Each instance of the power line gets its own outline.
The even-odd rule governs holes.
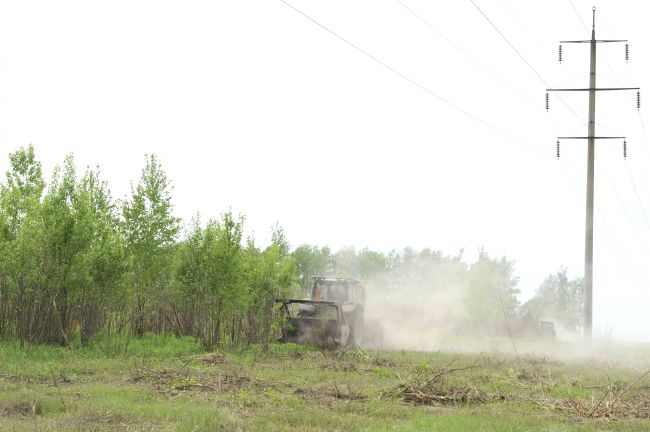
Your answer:
[[[568,1],[576,16],[586,31],[588,32],[589,30],[586,24],[576,8],[572,0],[568,0]]]
[[[613,190],[614,190],[617,200],[623,211],[627,219],[630,224],[630,226],[636,230],[632,219],[618,192],[617,188],[614,182],[611,177],[607,173],[607,177]]]
[[[331,29],[305,13],[291,4],[284,0],[280,0],[281,2],[329,33],[356,50],[411,84],[442,102],[475,121],[492,130],[516,143],[525,147],[535,152],[546,156],[550,156],[550,154],[530,145],[523,141],[494,126],[439,95],[433,91],[391,66],[372,54],[357,45],[346,39]]]
[[[474,0],[469,0],[479,12],[488,22],[494,29],[513,50],[519,57],[531,70],[547,87],[552,87],[548,83],[542,76],[510,41],[505,35],[484,12],[475,2]],[[582,118],[562,97],[558,95],[558,99],[584,124],[587,124]]]
[[[470,0],[470,1],[484,18],[487,20],[494,29],[515,52],[520,58],[533,72],[546,86],[551,87],[542,76],[537,71],[527,60],[520,52],[510,41],[499,29],[492,21],[474,1],[475,0]]]
[[[435,27],[418,13],[401,0],[396,0],[400,5],[420,21],[431,30],[466,57],[491,75],[497,80],[504,85],[532,104],[532,100],[510,84],[470,54]]]
[[[649,153],[650,155],[650,143],[647,136],[646,132],[645,123],[641,114],[640,109],[638,112],[639,119],[641,126],[644,139],[644,140],[646,144],[646,149]]]
[[[646,151],[648,151],[650,155],[650,148],[648,147],[649,143],[648,138],[646,132],[645,124],[643,120],[643,116],[642,116],[640,111],[638,111],[639,119],[641,126],[644,141],[646,145],[645,146]],[[637,194],[637,198],[639,196],[638,192]],[[645,217],[645,213],[644,211],[644,215]],[[647,217],[646,220],[647,222]]]
[[[625,274],[629,280],[640,292],[645,293],[641,286],[637,281],[631,274],[627,268],[623,263],[619,257],[617,253],[615,253],[612,247],[607,238],[596,224],[596,230],[600,236],[604,243],[607,248],[616,261],[618,265]],[[563,173],[567,179],[572,190],[578,199],[580,201],[580,195],[577,190],[564,165],[560,163]],[[607,223],[602,213],[598,207],[596,207],[596,211],[603,222],[607,225]],[[581,209],[583,207],[580,206],[576,203]],[[632,261],[628,259],[630,262]]]
[[[640,197],[636,184],[629,168],[626,163],[626,170],[633,187],[637,201],[644,217],[645,222],[648,227],[649,230],[650,228],[650,221],[649,221],[643,204]]]
[[[614,231],[607,221],[604,214],[601,210],[600,206],[596,205],[594,207],[601,221],[610,233],[614,234]],[[561,162],[560,164],[568,180],[571,187],[578,200],[581,198],[575,185],[568,174],[565,166]],[[618,257],[609,243],[608,244],[607,238],[597,225],[596,229],[601,237],[606,241],[607,247],[613,255],[616,255],[618,261]],[[618,264],[624,272],[628,274],[629,280],[638,286],[637,282],[631,276],[623,264],[619,259]],[[638,272],[638,268],[634,265],[632,260],[630,259],[626,248],[622,247],[622,249],[628,262],[632,263],[633,268]],[[574,163],[571,164],[574,172],[579,172]],[[623,205],[623,209],[628,217],[629,220],[630,218]],[[584,206],[578,206],[584,210]],[[612,181],[612,187],[615,188],[615,187]],[[620,201],[620,197],[618,196]]]

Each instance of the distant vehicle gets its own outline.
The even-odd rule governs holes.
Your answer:
[[[555,339],[556,337],[556,333],[554,325],[554,322],[541,320],[539,322],[538,331],[540,336],[547,339]]]
[[[281,340],[302,343],[312,343],[329,347],[360,346],[364,336],[364,316],[365,286],[361,281],[350,278],[328,277],[312,277],[310,299],[283,299],[277,301],[283,304],[283,309],[286,316],[285,326],[282,332]]]

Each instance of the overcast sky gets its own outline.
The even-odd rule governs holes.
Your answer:
[[[143,164],[145,153],[157,153],[174,185],[175,212],[186,220],[199,211],[205,220],[231,209],[246,215],[248,228],[262,244],[269,240],[271,226],[279,221],[292,244],[367,247],[377,250],[432,247],[454,255],[462,248],[470,261],[482,246],[492,255],[515,259],[523,299],[529,298],[547,274],[567,265],[571,276],[583,275],[586,142],[563,142],[561,160],[555,160],[555,136],[586,135],[587,93],[551,94],[549,113],[543,108],[546,83],[556,87],[588,87],[588,45],[564,45],[564,63],[557,60],[558,40],[590,38],[591,6],[597,6],[597,39],[630,39],[630,63],[625,62],[623,44],[599,45],[598,84],[605,87],[636,86],[650,90],[650,34],[648,2],[626,0],[616,1],[551,0],[547,1],[473,0],[529,64],[530,68],[470,1],[376,0],[286,1],[368,54],[360,52],[281,1],[30,1],[0,2],[0,170],[7,170],[7,153],[32,142],[48,178],[67,153],[74,153],[79,167],[99,165],[116,198],[126,197]],[[595,334],[650,341],[650,265],[650,146],[642,124],[650,125],[646,110],[637,111],[635,92],[600,92],[597,99],[597,135],[627,135],[629,159],[623,161],[621,141],[597,142],[594,297]]]

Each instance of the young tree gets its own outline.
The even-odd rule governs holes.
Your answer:
[[[517,287],[518,279],[514,274],[514,262],[503,257],[499,259],[488,257],[490,256],[481,248],[478,260],[470,266],[468,277],[468,288],[465,301],[470,321],[476,328],[492,329],[493,330],[500,329],[509,324],[509,320],[514,316],[519,305],[517,297],[519,291]]]
[[[162,304],[163,290],[167,285],[171,276],[170,266],[172,258],[172,249],[180,228],[178,219],[172,215],[173,208],[171,200],[172,187],[157,157],[153,155],[148,155],[137,186],[131,190],[131,198],[123,204],[123,228],[131,269],[131,277],[135,300],[134,321],[134,332],[140,336],[146,331],[145,324],[147,320],[145,315],[149,312],[157,312],[159,317],[156,330],[162,330]],[[147,305],[154,303],[152,310],[148,310]]]
[[[244,262],[242,250],[243,217],[234,218],[231,212],[223,214],[221,222],[210,220],[205,228],[204,241],[205,267],[206,285],[209,291],[208,316],[205,341],[207,346],[213,346],[224,342],[224,335],[231,344],[239,337],[242,327],[238,319],[245,309],[248,302],[247,293],[247,282],[244,271]]]
[[[4,236],[14,240],[21,223],[34,207],[39,205],[45,185],[42,175],[41,163],[36,160],[34,147],[30,144],[27,148],[22,147],[9,155],[11,169],[6,172],[6,184],[0,186],[0,206],[5,219]]]
[[[272,243],[262,252],[256,252],[251,240],[246,250],[248,259],[248,271],[250,283],[250,288],[248,312],[248,328],[247,341],[251,343],[255,342],[267,344],[272,340],[277,318],[273,313],[276,299],[293,297],[297,292],[299,286],[298,282],[299,278],[295,258],[290,252],[290,248],[282,228],[277,225],[273,228]]]
[[[38,248],[40,244],[39,236],[42,232],[42,227],[36,215],[40,210],[40,202],[45,184],[42,177],[41,163],[36,160],[34,149],[31,145],[9,154],[10,168],[6,173],[5,183],[0,185],[0,336],[19,335],[22,345],[27,339],[35,313],[34,306],[30,301],[30,282],[41,277],[38,273]]]
[[[101,180],[98,167],[96,171],[88,169],[78,184],[75,211],[79,220],[84,222],[81,227],[89,238],[84,253],[83,259],[79,260],[80,276],[76,282],[79,286],[79,307],[80,333],[82,345],[88,344],[105,323],[108,305],[113,305],[114,315],[118,315],[124,308],[124,297],[119,294],[120,283],[126,269],[124,251],[124,240],[119,231],[119,221],[107,182]]]

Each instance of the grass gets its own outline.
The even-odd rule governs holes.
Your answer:
[[[346,350],[333,352],[293,344],[271,345],[267,351],[255,346],[241,351],[206,353],[192,338],[149,336],[131,342],[123,355],[108,357],[97,346],[74,349],[34,345],[23,351],[10,342],[0,343],[0,431],[69,430],[294,431],[429,431],[433,430],[522,431],[627,431],[650,430],[650,387],[645,378],[635,382],[643,373],[643,357],[627,365],[624,361],[584,356],[578,361],[559,361],[524,353],[520,361],[506,354]]]

